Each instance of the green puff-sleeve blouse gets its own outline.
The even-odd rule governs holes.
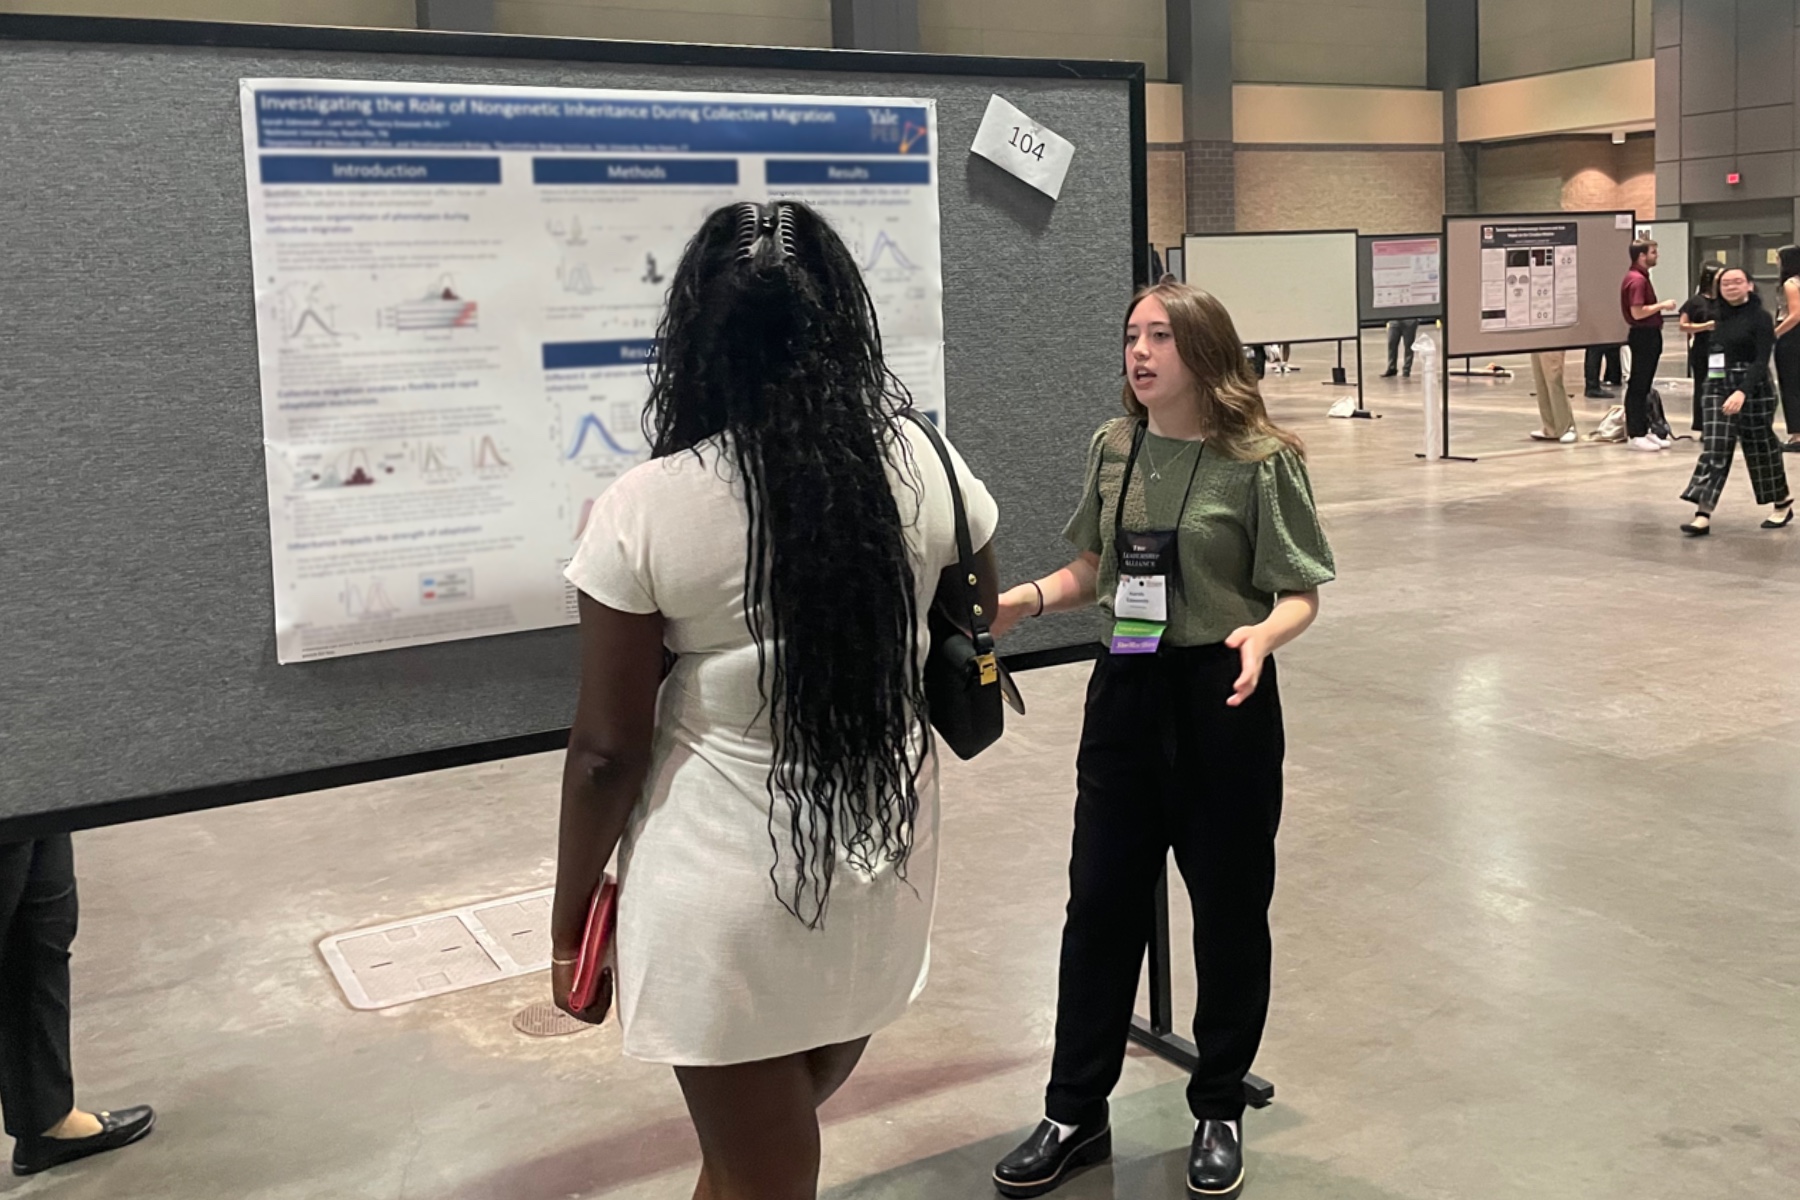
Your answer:
[[[1233,460],[1195,443],[1163,438],[1146,431],[1123,514],[1126,529],[1171,528],[1180,515],[1181,592],[1171,596],[1166,644],[1192,646],[1220,643],[1239,627],[1267,619],[1278,595],[1311,590],[1335,578],[1335,561],[1318,516],[1305,463],[1297,452],[1272,438],[1265,444],[1266,456],[1254,461]],[[1121,417],[1102,427],[1092,438],[1084,496],[1064,535],[1078,549],[1099,555],[1098,601],[1110,617],[1119,574],[1113,548],[1114,514],[1130,452],[1134,420]],[[1161,467],[1162,479],[1150,479],[1150,456]],[[1193,486],[1184,514],[1181,505],[1192,472]]]

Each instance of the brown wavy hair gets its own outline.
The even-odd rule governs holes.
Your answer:
[[[1166,309],[1179,356],[1197,382],[1201,430],[1211,445],[1229,457],[1241,461],[1261,461],[1284,445],[1304,455],[1302,439],[1274,423],[1268,415],[1255,373],[1227,310],[1212,294],[1178,282],[1162,282],[1139,291],[1132,300],[1121,328],[1129,326],[1132,313],[1148,298],[1157,298]],[[1126,379],[1122,402],[1127,413],[1140,420],[1148,415]]]

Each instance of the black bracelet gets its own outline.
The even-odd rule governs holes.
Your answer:
[[[1034,618],[1043,616],[1045,603],[1042,589],[1038,582],[1034,580],[1031,583],[1037,593],[1038,599],[1038,609],[1034,616]]]

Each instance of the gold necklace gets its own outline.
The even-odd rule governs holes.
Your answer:
[[[1146,439],[1144,446],[1150,469],[1149,476],[1152,481],[1161,481],[1161,470],[1156,462],[1153,448]],[[1200,443],[1194,442],[1185,442],[1182,449],[1165,465],[1172,466],[1177,464],[1188,449]]]

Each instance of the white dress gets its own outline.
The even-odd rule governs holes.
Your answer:
[[[681,657],[660,691],[652,771],[620,847],[616,994],[627,1054],[642,1061],[697,1066],[756,1061],[865,1037],[901,1016],[926,981],[937,872],[938,790],[936,760],[925,760],[918,777],[919,810],[904,881],[887,865],[872,874],[851,867],[840,850],[823,928],[810,930],[779,901],[770,874],[777,852],[771,843],[768,783],[773,755],[767,716],[759,718],[758,653],[745,624],[746,507],[716,442],[635,467],[599,497],[566,576],[580,590],[616,611],[663,614],[666,644]],[[924,432],[904,421],[907,482],[889,468],[917,583],[921,657],[929,641],[924,619],[941,571],[957,559],[952,502],[941,462]],[[991,539],[999,514],[987,490],[955,456],[975,548]],[[778,840],[787,847],[788,812],[784,804],[775,815]],[[820,564],[820,587],[830,587],[831,563]]]

